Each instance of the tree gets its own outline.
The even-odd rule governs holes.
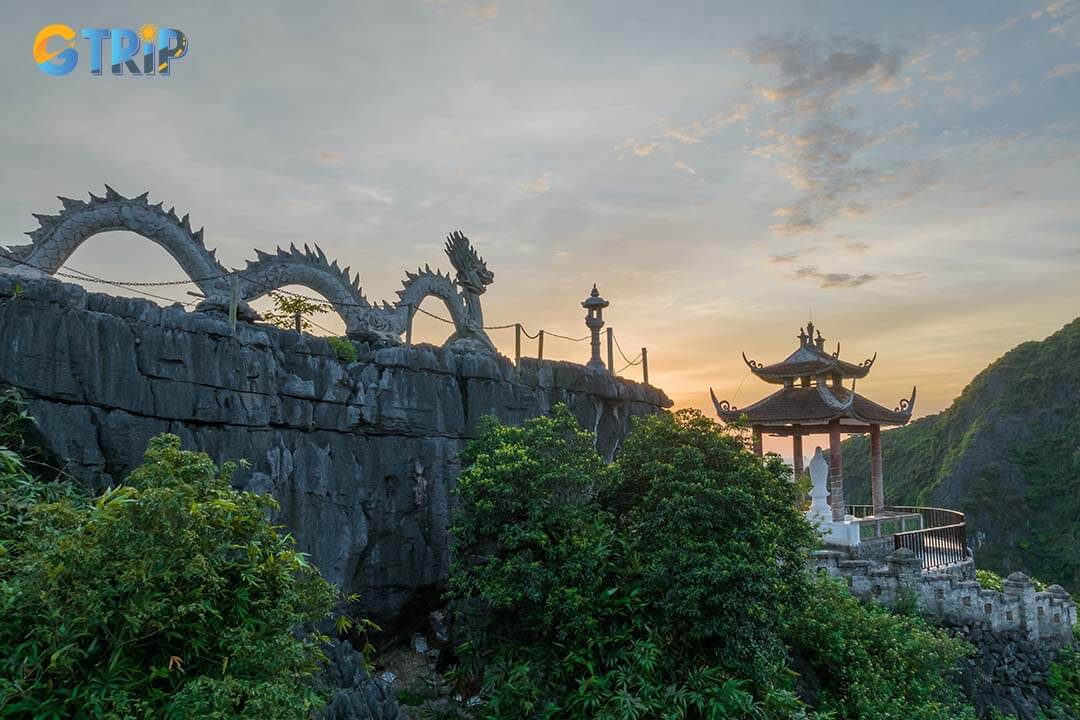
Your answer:
[[[658,414],[639,421],[623,444],[616,463],[620,471],[614,502],[642,564],[638,584],[649,598],[658,623],[673,635],[673,643],[693,657],[706,657],[732,675],[743,676],[762,688],[769,686],[786,652],[780,637],[784,617],[800,612],[807,596],[806,563],[808,551],[819,539],[797,508],[798,490],[789,480],[789,471],[776,455],[760,460],[718,425],[695,410],[683,410],[673,414]]]
[[[328,312],[329,306],[325,304],[294,295],[272,290],[269,294],[274,304],[274,310],[263,313],[263,321],[283,329],[294,329],[296,320],[296,315],[300,315],[301,331],[311,331],[312,325],[307,316]]]
[[[465,637],[457,680],[485,694],[485,718],[802,717],[799,704],[788,688],[778,630],[784,612],[801,604],[803,554],[812,530],[794,509],[794,494],[778,461],[764,464],[699,414],[660,415],[638,421],[614,465],[605,465],[594,449],[594,437],[582,430],[564,406],[551,418],[536,418],[515,429],[490,419],[463,456],[466,466],[458,480],[460,507],[455,523],[450,589]]]
[[[150,441],[143,464],[120,485],[95,498],[75,491],[52,492],[22,470],[8,453],[0,475],[0,501],[5,527],[0,536],[0,717],[25,718],[95,717],[304,719],[320,701],[307,680],[320,661],[322,636],[305,628],[328,615],[337,593],[295,549],[292,539],[266,521],[275,504],[271,497],[233,490],[228,480],[236,465],[227,464],[219,471],[206,454],[182,451],[178,437],[164,434]]]

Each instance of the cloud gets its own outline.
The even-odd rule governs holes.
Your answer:
[[[770,102],[787,104],[800,116],[813,116],[832,109],[844,95],[868,86],[878,91],[889,91],[897,88],[897,78],[904,52],[898,49],[885,49],[876,42],[847,38],[837,38],[827,44],[801,37],[785,36],[781,37],[762,37],[752,42],[744,55],[751,64],[776,68],[777,73],[776,84],[754,85],[758,94]]]
[[[1026,138],[1028,136],[1028,132],[1022,131],[1009,136],[1007,136],[994,138],[990,143],[990,148],[997,150],[1003,150],[1007,149],[1015,143]]]
[[[1043,80],[1045,81],[1068,76],[1076,73],[1080,73],[1080,63],[1069,63],[1056,66],[1044,75]]]
[[[720,129],[738,121],[747,119],[752,109],[752,105],[747,102],[741,102],[733,105],[727,109],[709,116],[704,120],[695,120],[684,126],[676,126],[668,125],[664,131],[664,136],[685,144],[692,144],[701,142],[704,138]]]
[[[851,241],[844,246],[847,251],[857,253],[865,252],[871,247],[868,243],[861,241]]]
[[[969,44],[956,50],[955,55],[956,59],[961,63],[965,63],[971,61],[983,53],[983,41],[979,33],[973,31],[969,37]]]
[[[776,264],[784,264],[791,263],[800,256],[800,251],[793,251],[782,254],[771,254],[769,257],[769,262]]]
[[[775,158],[781,161],[777,168],[780,175],[803,194],[794,202],[773,212],[784,221],[769,227],[778,236],[796,236],[822,230],[832,218],[843,212],[847,216],[867,215],[871,210],[866,204],[855,200],[869,185],[895,179],[893,175],[871,166],[854,164],[853,159],[858,152],[914,132],[915,124],[904,124],[883,133],[874,133],[858,130],[830,121],[823,121],[793,135],[772,128],[761,135],[770,143],[754,149],[751,153],[760,157]]]
[[[878,275],[870,273],[852,274],[848,273],[822,272],[815,266],[804,266],[797,269],[794,274],[795,279],[812,279],[818,282],[820,288],[857,288],[878,279]]]
[[[677,161],[673,164],[673,168],[674,168],[692,175],[697,175],[697,171],[693,168],[682,161]]]
[[[635,156],[644,157],[651,155],[655,152],[668,149],[664,143],[651,141],[647,142],[639,142],[632,138],[628,138],[614,148],[619,152],[619,159],[625,158],[625,150],[631,150]]]
[[[995,33],[1005,32],[1015,26],[1020,21],[1027,17],[1022,15],[1020,16],[1016,16],[1009,18],[995,29]]]
[[[747,119],[750,113],[752,107],[750,103],[737,103],[729,109],[713,115],[707,119],[708,124],[712,126],[719,127],[728,125],[738,121]]]
[[[328,151],[323,151],[318,154],[317,160],[319,164],[330,166],[339,166],[344,164],[344,157],[341,153]]]
[[[902,188],[895,200],[896,205],[908,202],[922,193],[941,186],[944,172],[940,162],[926,161],[911,161],[899,173],[902,177]]]
[[[498,1],[480,2],[472,0],[433,0],[434,4],[450,10],[468,19],[482,23],[487,23],[495,21],[499,17],[500,5]]]
[[[802,194],[793,202],[775,212],[784,220],[769,227],[778,236],[797,236],[821,231],[837,214],[864,215],[870,212],[869,206],[856,198],[875,183],[891,180],[894,176],[870,164],[856,162],[860,152],[914,132],[918,126],[907,122],[885,132],[856,129],[851,122],[857,112],[848,103],[849,99],[867,90],[877,93],[893,92],[908,86],[899,76],[906,52],[897,48],[887,48],[875,42],[841,37],[822,42],[795,36],[757,38],[741,55],[753,64],[771,69],[774,78],[769,82],[753,84],[756,94],[781,108],[769,116],[774,124],[759,135],[764,143],[748,151],[753,155],[777,161],[777,172]]]
[[[392,194],[390,192],[374,186],[361,185],[355,184],[350,184],[345,187],[349,194],[355,198],[384,205],[391,205],[394,201]]]
[[[544,173],[534,179],[525,181],[521,181],[517,183],[519,188],[526,191],[536,193],[547,193],[551,188],[548,173]]]
[[[666,135],[680,142],[688,144],[700,142],[706,132],[704,126],[700,123],[695,121],[689,126],[685,128],[670,127],[664,131]]]

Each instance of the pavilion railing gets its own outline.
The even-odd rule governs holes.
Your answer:
[[[967,548],[965,515],[961,512],[940,508],[927,508],[905,507],[898,510],[918,512],[924,517],[924,529],[894,534],[894,548],[909,548],[921,560],[924,571],[933,571],[966,561],[969,557]]]
[[[874,515],[872,506],[862,505],[850,505],[846,509],[860,526],[860,537],[864,540],[892,535],[895,549],[908,548],[920,559],[924,571],[933,571],[968,560],[965,517],[962,512],[947,509],[910,506],[887,506],[883,515]]]
[[[864,542],[880,538],[888,538],[900,532],[919,530],[925,527],[922,514],[905,509],[901,512],[899,508],[888,507],[883,514],[875,515],[872,506],[866,505],[847,505],[846,514],[853,516],[860,532],[860,540]]]

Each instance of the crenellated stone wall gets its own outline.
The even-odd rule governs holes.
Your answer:
[[[357,345],[358,360],[344,363],[326,340],[241,322],[234,336],[223,317],[85,291],[80,286],[0,274],[0,385],[18,388],[26,397],[46,445],[72,476],[100,485],[119,482],[138,462],[149,438],[165,431],[180,436],[185,447],[204,451],[217,461],[246,458],[252,466],[234,477],[240,487],[273,494],[282,506],[275,520],[286,526],[328,579],[361,596],[363,609],[383,625],[436,597],[448,570],[448,532],[459,453],[487,414],[515,424],[566,402],[583,425],[597,433],[598,450],[610,459],[634,417],[657,412],[672,404],[660,390],[566,362],[523,360],[518,368],[505,357],[471,350],[468,342],[444,347]]]
[[[1016,632],[1029,640],[1059,647],[1073,642],[1073,627],[1077,622],[1077,607],[1067,592],[1057,584],[1037,593],[1033,583],[1022,573],[1012,573],[1005,582],[1003,592],[984,588],[974,579],[974,566],[971,559],[942,572],[924,573],[918,560],[910,550],[900,549],[888,556],[883,564],[868,560],[852,560],[843,552],[826,550],[813,553],[813,565],[816,570],[844,579],[853,594],[863,600],[874,600],[890,608],[909,597],[915,600],[921,612],[951,626],[979,625],[994,633]]]
[[[965,639],[976,648],[973,656],[962,661],[962,681],[966,692],[985,718],[993,711],[1022,720],[1040,720],[1053,702],[1046,685],[1050,665],[1061,649],[1073,644],[1073,629],[1077,622],[1077,606],[1066,591],[1056,584],[1039,593],[1029,578],[1021,573],[1013,573],[1005,580],[1003,592],[984,588],[974,579],[974,564],[970,559],[941,572],[923,573],[920,560],[908,549],[900,549],[885,558],[884,563],[852,558],[845,552],[826,550],[813,553],[811,564],[816,571],[843,579],[856,597],[891,607],[912,603],[923,616],[950,634]]]

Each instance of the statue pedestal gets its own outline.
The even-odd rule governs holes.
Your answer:
[[[820,523],[819,530],[827,544],[851,547],[858,547],[861,541],[860,526],[849,518],[842,523],[829,520]]]

